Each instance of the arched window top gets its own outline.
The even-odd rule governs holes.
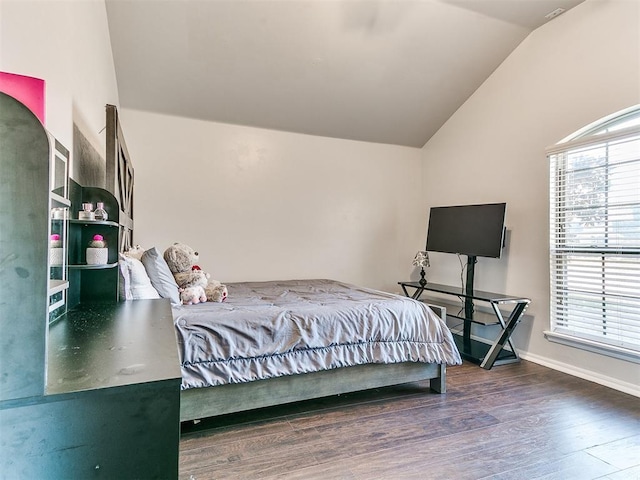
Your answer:
[[[615,138],[622,138],[628,135],[637,135],[640,131],[640,104],[622,110],[598,120],[582,128],[558,142],[554,145],[547,148],[547,155],[553,154],[592,143]]]
[[[632,127],[636,127],[640,126],[640,104],[607,116],[582,128],[559,142],[557,144],[562,144],[577,140],[622,130]]]

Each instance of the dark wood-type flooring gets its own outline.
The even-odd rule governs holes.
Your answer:
[[[487,372],[470,363],[448,369],[448,391],[444,396],[430,392],[427,384],[411,384],[328,398],[205,420],[196,425],[184,423],[180,447],[180,478],[193,480],[222,479],[479,479],[513,480],[520,479],[611,479],[640,479],[640,399],[527,361],[516,364],[498,366]]]

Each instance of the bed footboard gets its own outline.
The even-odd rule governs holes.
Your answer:
[[[280,377],[247,383],[223,385],[205,388],[189,389],[181,392],[180,420],[185,421],[198,419],[316,398],[369,389],[425,380],[430,380],[430,388],[439,393],[445,393],[446,365],[415,363],[369,364],[298,375]]]

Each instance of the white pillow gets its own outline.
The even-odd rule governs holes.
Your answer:
[[[140,260],[130,257],[126,255],[120,254],[120,269],[124,276],[123,282],[124,290],[121,294],[122,298],[135,300],[142,299],[152,299],[161,298],[158,292],[153,286],[144,266]]]
[[[130,283],[131,283],[130,275],[128,266],[125,260],[123,260],[124,255],[119,254],[120,260],[118,265],[119,273],[119,298],[121,301],[126,300],[133,300],[131,289]]]

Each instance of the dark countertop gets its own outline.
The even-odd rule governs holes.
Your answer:
[[[49,327],[48,339],[47,394],[59,394],[181,378],[181,372],[170,304],[166,299],[153,300],[140,300],[115,303],[81,304]]]

